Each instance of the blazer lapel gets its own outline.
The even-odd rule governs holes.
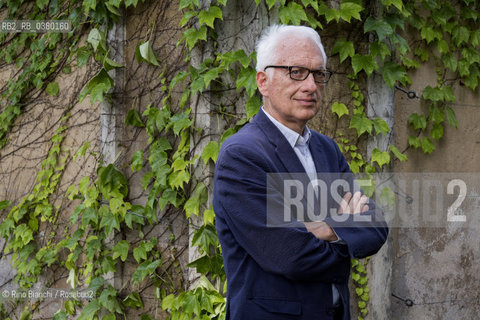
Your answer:
[[[253,122],[254,124],[258,125],[272,145],[276,146],[275,147],[275,152],[277,157],[281,162],[285,168],[285,172],[296,173],[305,173],[305,169],[298,158],[295,152],[281,132],[279,130],[270,120],[265,114],[263,110],[260,109],[256,116],[254,117]]]

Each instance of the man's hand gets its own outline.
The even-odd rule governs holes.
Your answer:
[[[318,221],[314,222],[306,222],[304,223],[306,228],[309,232],[313,233],[316,238],[321,239],[327,241],[334,241],[338,240],[338,239],[335,233],[331,227],[326,223],[322,221]]]
[[[368,197],[360,193],[362,192],[357,192],[353,195],[348,191],[343,198],[338,209],[338,214],[349,214],[362,213],[367,211],[370,209],[366,203],[368,202]]]
[[[338,209],[338,214],[348,214],[363,213],[369,210],[367,203],[369,198],[359,192],[357,192],[353,195],[348,191],[343,198]],[[337,236],[331,227],[326,223],[322,221],[316,222],[308,222],[304,223],[307,230],[308,231],[314,234],[316,238],[321,239],[327,241],[334,241],[338,240]]]

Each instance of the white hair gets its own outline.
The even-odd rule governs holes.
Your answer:
[[[326,66],[327,58],[319,34],[312,28],[304,26],[282,25],[272,25],[263,31],[256,45],[257,58],[256,71],[263,71],[267,65],[275,64],[277,50],[276,49],[282,40],[285,40],[288,36],[292,37],[308,39],[312,40],[317,45],[321,52],[325,64]]]

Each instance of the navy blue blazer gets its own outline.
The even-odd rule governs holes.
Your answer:
[[[227,279],[227,320],[283,320],[294,319],[315,320],[332,319],[332,284],[336,285],[345,308],[343,320],[350,319],[348,283],[351,257],[362,258],[376,253],[386,240],[388,230],[386,226],[334,228],[335,232],[344,240],[346,244],[332,243],[318,239],[303,226],[287,228],[271,228],[266,225],[267,173],[306,172],[293,149],[282,134],[263,112],[259,111],[255,118],[237,133],[225,141],[218,156],[215,172],[213,204],[218,235],[221,245]],[[310,148],[318,172],[349,172],[349,167],[335,141],[312,130]]]

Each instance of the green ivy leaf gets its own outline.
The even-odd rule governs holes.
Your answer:
[[[356,291],[357,296],[361,296],[363,293],[363,289],[361,288],[355,288],[355,293]]]
[[[444,120],[444,114],[443,110],[436,106],[430,106],[429,111],[429,121],[430,121],[436,124],[438,123],[442,123]]]
[[[386,37],[393,35],[394,31],[392,27],[392,26],[382,19],[378,20],[371,16],[365,20],[364,27],[364,32],[367,33],[373,31],[375,31],[378,37],[378,40],[381,41],[385,40]]]
[[[77,58],[77,66],[80,67],[83,65],[87,64],[91,54],[91,50],[86,46],[82,46],[76,50]]]
[[[425,130],[427,125],[425,116],[417,114],[418,113],[414,113],[410,115],[408,119],[408,124],[413,126],[415,130]]]
[[[9,208],[11,205],[12,204],[11,201],[7,200],[3,200],[1,201],[0,202],[0,210],[3,210]]]
[[[424,138],[421,140],[421,144],[422,150],[426,153],[430,154],[435,150],[435,146],[434,145],[429,138]]]
[[[247,67],[249,68],[242,69],[239,74],[237,78],[236,84],[237,90],[242,89],[240,88],[245,87],[246,90],[249,97],[253,96],[257,88],[256,77],[256,70],[251,67]]]
[[[341,19],[345,20],[346,22],[350,23],[351,18],[358,19],[356,20],[361,20],[360,14],[363,10],[363,9],[362,5],[352,2],[341,2],[339,11]]]
[[[172,188],[173,189],[183,189],[184,184],[189,182],[190,180],[190,174],[186,171],[175,171],[170,174],[168,178],[169,184]]]
[[[125,262],[127,258],[130,245],[128,241],[124,240],[120,240],[114,247],[113,250],[113,254],[112,258],[116,260],[119,256],[121,260],[121,261]]]
[[[40,10],[44,10],[43,9],[47,4],[48,6],[49,1],[50,0],[36,0],[36,5]]]
[[[430,26],[423,26],[420,34],[422,38],[423,39],[427,41],[427,44],[435,40],[440,40],[444,37],[443,36],[442,32]]]
[[[196,315],[200,315],[201,307],[200,303],[197,298],[193,291],[187,291],[183,293],[182,302],[182,308],[185,314],[190,316],[189,318],[193,319],[195,314]]]
[[[200,228],[201,229],[196,230],[193,236],[192,240],[192,244],[199,247],[203,249],[204,252],[209,252],[209,249],[210,245],[214,246],[214,247],[218,245],[218,238],[216,232],[216,231],[213,225],[205,225]]]
[[[200,0],[180,0],[179,7],[180,11],[181,10],[186,8],[195,9],[200,7]]]
[[[458,129],[458,123],[456,117],[455,112],[451,107],[447,106],[445,108],[445,114],[450,125],[453,126]]]
[[[83,0],[83,7],[86,14],[88,15],[89,12],[91,8],[91,10],[95,10],[97,5],[96,0]]]
[[[194,10],[192,10],[184,13],[180,22],[180,27],[182,27],[183,28],[192,18],[197,16],[198,15],[198,11]]]
[[[355,74],[357,74],[362,70],[366,71],[367,76],[370,76],[373,72],[374,70],[378,68],[378,67],[377,63],[372,55],[362,55],[356,54],[352,59],[352,67]]]
[[[236,62],[238,62],[244,67],[242,68],[247,68],[251,62],[251,58],[246,54],[244,50],[241,49],[233,52],[229,51],[224,54],[217,57],[217,60],[220,61],[220,67],[225,68],[223,69],[229,70],[231,65]]]
[[[442,54],[441,58],[443,63],[444,63],[445,67],[449,69],[453,72],[457,71],[458,61],[451,53],[444,53],[446,54]]]
[[[314,10],[318,12],[319,8],[318,1],[314,0],[303,0],[301,1],[303,5],[305,8],[310,5],[311,6],[315,9]]]
[[[146,276],[154,274],[156,269],[161,266],[162,262],[160,259],[159,259],[152,262],[151,260],[147,260],[140,264],[135,271],[132,276],[132,280],[134,283],[138,283],[144,280]]]
[[[46,93],[50,95],[51,96],[57,96],[59,92],[59,86],[57,82],[52,82],[48,84],[46,88]]]
[[[117,291],[110,285],[109,284],[108,288],[102,291],[99,298],[98,299],[99,303],[106,309],[112,313],[122,313],[122,310],[120,305],[117,299]]]
[[[452,90],[450,86],[446,86],[441,88],[440,87],[436,87],[434,88],[430,86],[427,86],[424,90],[422,96],[422,98],[436,102],[439,101],[453,102],[455,101],[455,97]]]
[[[66,312],[62,310],[58,310],[54,315],[53,320],[67,320],[67,316]]]
[[[332,112],[336,114],[338,118],[340,118],[344,115],[348,115],[349,113],[349,111],[345,104],[337,102],[334,102],[331,108]]]
[[[138,263],[142,263],[140,262],[147,259],[147,252],[145,246],[141,245],[139,245],[139,246],[133,249],[133,254],[134,258],[137,262]]]
[[[381,2],[387,9],[391,6],[393,5],[394,6],[401,12],[403,12],[404,8],[402,0],[382,0]]]
[[[144,61],[152,65],[159,66],[160,66],[157,59],[155,54],[148,40],[145,42],[140,42],[136,49],[136,58],[139,63]]]
[[[108,74],[105,69],[102,69],[96,76],[91,79],[79,96],[79,102],[82,102],[84,98],[88,95],[90,95],[90,100],[93,105],[96,101],[105,102],[104,95],[108,93],[113,86],[113,81]]]
[[[416,149],[421,147],[421,141],[419,137],[414,136],[410,136],[408,140],[409,146],[410,146]]]
[[[107,72],[108,71],[109,71],[116,68],[121,68],[125,66],[121,64],[114,61],[107,56],[106,55],[103,61],[103,66]]]
[[[210,207],[210,208],[204,211],[203,214],[203,218],[204,224],[212,224],[214,223],[215,215],[214,211],[212,207]]]
[[[190,51],[191,51],[198,41],[202,40],[205,41],[207,40],[207,29],[205,25],[202,25],[198,30],[194,28],[191,28],[182,33],[182,41],[185,41]]]
[[[394,87],[396,81],[398,81],[402,83],[405,83],[406,72],[403,67],[393,62],[388,61],[383,65],[382,70],[382,75],[385,82],[390,88]]]
[[[381,203],[389,208],[393,208],[393,207],[395,204],[395,198],[396,200],[395,194],[390,188],[386,187],[381,190],[379,198]],[[365,292],[363,292],[359,295],[361,295]]]
[[[247,119],[249,119],[253,116],[257,114],[259,109],[262,104],[262,100],[256,96],[254,95],[248,99],[248,100],[246,104],[246,113]]]
[[[152,170],[158,177],[160,172],[164,172],[163,171],[162,167],[167,164],[167,157],[168,159],[167,153],[160,148],[156,147],[152,147],[154,148],[151,148],[150,153],[149,162],[152,168]]]
[[[269,10],[271,10],[274,5],[275,5],[276,1],[277,0],[265,0],[265,1],[267,5]],[[261,0],[258,0],[258,1],[257,5],[258,6]],[[256,1],[257,1],[257,0],[254,0]]]
[[[476,64],[474,64],[470,66],[470,74],[465,79],[465,85],[474,91],[475,91],[478,86],[480,77],[480,70]]]
[[[177,135],[179,134],[181,130],[187,128],[191,126],[193,122],[194,121],[190,119],[188,112],[183,112],[185,113],[180,113],[176,114],[170,118],[170,122],[168,126],[167,125],[168,128],[173,127],[172,129],[174,134]]]
[[[223,69],[219,67],[215,68],[212,68],[210,69],[203,75],[204,87],[207,88],[209,87],[211,81],[218,78],[219,76],[223,71]]]
[[[201,24],[205,24],[211,28],[213,29],[214,27],[214,23],[215,19],[218,19],[223,20],[223,16],[222,11],[218,6],[211,6],[208,11],[202,10],[199,14],[199,23]]]
[[[142,150],[138,150],[133,154],[131,164],[131,169],[133,172],[137,172],[143,168],[143,152]]]
[[[98,184],[99,188],[103,195],[108,201],[111,196],[116,196],[125,197],[128,193],[128,185],[127,180],[123,174],[120,170],[116,168],[114,164],[110,164],[105,167],[101,167],[97,170],[98,176]]]
[[[220,147],[217,141],[210,141],[205,147],[203,151],[202,152],[201,157],[203,160],[205,165],[211,159],[215,164],[216,162],[220,148]]]
[[[145,127],[145,126],[141,118],[141,117],[140,113],[136,110],[134,109],[130,109],[127,114],[126,117],[125,121],[125,125],[132,125],[138,128],[142,128]]]
[[[389,150],[394,154],[396,158],[402,162],[407,161],[407,156],[400,152],[397,147],[393,145],[389,145]]]
[[[380,168],[381,168],[385,165],[390,163],[390,154],[386,151],[380,151],[379,149],[375,148],[372,152],[372,157],[371,155],[372,163],[376,161]]]
[[[437,140],[437,141],[443,137],[444,133],[444,129],[442,124],[440,123],[435,123],[430,133],[430,137],[435,140]]]
[[[94,319],[94,317],[101,308],[101,307],[97,299],[93,299],[95,300],[90,301],[83,309],[78,319],[79,320],[89,320]]]
[[[390,130],[390,129],[387,123],[382,119],[378,117],[372,121],[376,134],[385,134],[389,132]]]
[[[363,133],[368,132],[366,133],[371,134],[372,130],[372,121],[369,119],[363,114],[354,114],[351,119],[349,127],[357,130],[357,134],[359,138]]]
[[[112,231],[114,228],[118,231],[120,231],[120,224],[118,216],[115,215],[107,209],[102,211],[104,212],[103,213],[102,218],[100,224],[100,228],[104,228],[107,235],[110,235]]]
[[[470,34],[470,41],[473,46],[480,46],[480,29],[478,29],[474,31]]]
[[[386,56],[390,56],[391,54],[390,50],[388,46],[385,42],[377,41],[370,43],[370,52],[374,57],[379,56],[380,56],[382,60],[386,60],[385,59]]]
[[[355,51],[353,43],[354,42],[348,41],[344,38],[340,38],[342,39],[337,40],[333,48],[332,49],[332,54],[337,54],[338,52],[340,59],[340,63],[341,63],[348,57],[352,58],[355,54]]]
[[[199,209],[200,201],[199,197],[192,196],[185,202],[184,206],[185,214],[188,220],[192,215],[198,216],[199,214]]]
[[[87,42],[91,44],[95,52],[96,52],[99,46],[101,46],[106,52],[106,42],[104,33],[100,32],[97,28],[93,28],[90,32],[87,38]]]
[[[468,41],[470,37],[470,32],[466,27],[456,24],[452,31],[452,39],[454,40],[457,47],[463,44],[464,43],[468,43]]]
[[[131,292],[123,301],[123,304],[128,307],[136,309],[140,309],[144,308],[144,304],[139,293],[135,292]]]
[[[279,17],[281,22],[285,24],[289,24],[298,25],[303,21],[307,21],[307,16],[302,6],[294,2],[289,2],[287,6],[284,6],[280,7],[279,12]]]
[[[28,307],[24,307],[26,308],[21,312],[19,319],[20,320],[32,320],[33,318],[33,316]]]
[[[89,207],[85,209],[83,215],[82,214],[81,224],[82,228],[86,228],[92,221],[92,226],[96,226],[98,223],[98,214],[95,208]]]

